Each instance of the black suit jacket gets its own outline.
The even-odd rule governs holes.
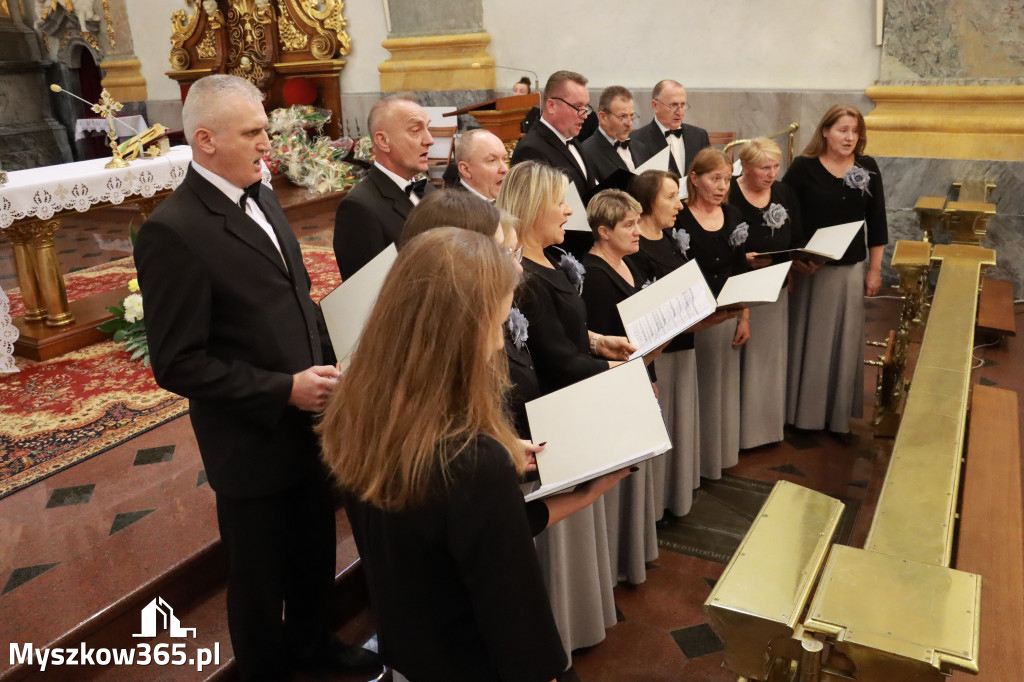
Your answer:
[[[674,158],[670,155],[669,169],[684,178],[697,153],[706,147],[710,146],[709,138],[706,130],[684,123],[682,127],[683,133],[682,137],[685,149],[685,169],[677,169]],[[649,124],[631,133],[631,141],[639,140],[646,149],[647,155],[640,163],[643,163],[667,146],[667,142],[664,134],[658,126],[657,121],[652,119]]]
[[[221,496],[244,498],[277,493],[320,470],[318,441],[312,429],[313,415],[288,405],[293,374],[334,360],[331,351],[320,342],[327,339],[320,310],[309,297],[310,279],[304,267],[298,243],[272,191],[261,184],[259,202],[281,246],[284,260],[262,228],[191,167],[182,183],[141,227],[134,255],[145,304],[145,320],[154,375],[160,386],[189,399],[190,416],[211,487]]]
[[[588,165],[594,169],[598,182],[602,182],[615,171],[620,169],[628,171],[628,167],[621,157],[600,131],[596,131],[581,144],[584,156]],[[654,155],[648,153],[643,143],[630,137],[629,144],[629,151],[635,167],[639,167],[642,163]]]
[[[539,120],[516,145],[510,160],[512,166],[523,161],[532,160],[563,170],[576,187],[581,197],[585,202],[591,189],[597,185],[596,173],[587,161],[581,150],[581,155],[586,165],[587,176],[584,177],[574,156],[549,127]]]
[[[336,215],[333,246],[341,277],[346,279],[359,270],[389,245],[398,242],[406,219],[413,208],[411,200],[390,178],[374,165],[369,170],[364,178],[339,203]],[[424,196],[436,189],[428,182],[425,187]]]

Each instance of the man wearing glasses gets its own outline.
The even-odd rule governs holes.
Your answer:
[[[625,86],[609,86],[602,92],[599,102],[598,112],[599,130],[581,144],[586,161],[593,167],[599,183],[619,169],[633,171],[647,158],[651,156],[641,142],[629,138],[636,118],[633,94]]]
[[[696,154],[710,144],[707,131],[701,128],[683,123],[685,113],[690,107],[685,89],[680,83],[672,80],[662,80],[654,87],[652,103],[655,117],[651,123],[639,129],[633,134],[632,139],[641,141],[647,149],[647,155],[643,162],[667,146],[671,149],[669,169],[684,178]],[[680,182],[680,198],[685,197],[685,182]]]
[[[590,191],[597,183],[596,175],[586,162],[579,143],[574,139],[579,133],[585,120],[592,110],[589,104],[589,93],[586,87],[587,79],[580,74],[565,70],[556,72],[549,77],[543,92],[541,118],[518,143],[511,157],[511,165],[528,160],[534,160],[563,170],[575,186],[581,198],[585,201]]]

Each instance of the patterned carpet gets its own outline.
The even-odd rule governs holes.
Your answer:
[[[185,413],[188,405],[184,399],[157,387],[149,368],[130,360],[119,344],[104,342],[43,362],[34,362],[18,358],[19,373],[0,377],[0,498],[121,443]],[[66,276],[66,283],[69,299],[74,300],[123,287],[127,295],[127,281],[136,275],[130,257]],[[303,257],[313,283],[313,298],[318,301],[341,282],[331,248],[303,246]],[[18,290],[9,292],[13,316],[23,315],[24,309]]]

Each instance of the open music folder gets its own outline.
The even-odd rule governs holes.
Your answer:
[[[546,442],[546,448],[536,455],[541,486],[525,496],[527,500],[545,497],[660,454],[672,447],[644,362],[640,360],[628,362],[525,404],[533,442]]]
[[[342,370],[348,367],[351,355],[355,348],[385,280],[397,256],[396,246],[393,243],[321,300],[320,304],[325,320],[331,342]]]
[[[657,170],[668,171],[670,159],[670,148],[666,146],[645,162],[635,169],[634,174],[639,175],[648,170]]]
[[[565,193],[565,199],[572,211],[572,215],[569,216],[563,228],[567,231],[577,231],[591,233],[591,229],[587,220],[586,209],[584,204],[574,183],[570,182],[567,187]]]
[[[692,327],[719,308],[741,304],[755,304],[775,302],[780,294],[791,264],[787,262],[758,269],[728,278],[716,300],[695,261],[689,261],[681,267],[616,305],[628,339],[637,348],[630,360],[645,355]]]
[[[806,254],[804,260],[839,260],[845,253],[851,242],[860,233],[864,220],[821,228],[814,233],[803,248],[758,253],[759,256],[773,256],[793,253],[793,258],[801,259],[801,254]]]

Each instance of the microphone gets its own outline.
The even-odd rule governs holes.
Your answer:
[[[538,74],[532,70],[492,64],[482,64],[479,62],[473,62],[470,67],[474,69],[486,68],[511,70],[521,72],[526,72],[532,75],[534,80],[534,93],[540,93]]]

